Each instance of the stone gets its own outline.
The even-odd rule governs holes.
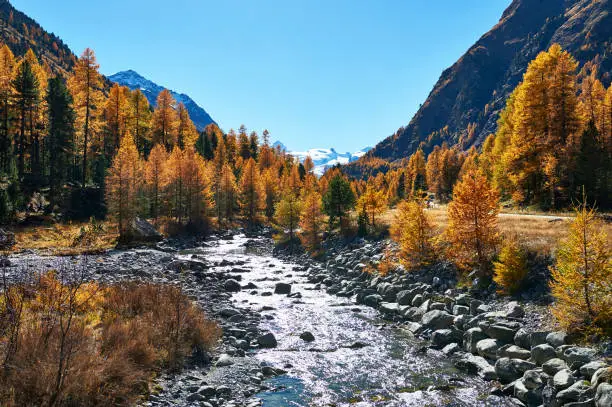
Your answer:
[[[568,388],[564,390],[557,393],[556,399],[559,403],[563,404],[574,401],[578,401],[585,395],[587,395],[590,390],[590,387],[586,381],[577,381],[572,385]]]
[[[593,375],[591,379],[591,384],[593,388],[595,388],[600,384],[606,382],[611,383],[612,385],[612,367],[604,367],[606,368],[601,368],[596,371]]]
[[[445,310],[446,308],[446,304],[441,302],[432,302],[429,306],[429,310]],[[455,315],[457,314],[452,314]]]
[[[399,305],[396,303],[383,302],[379,304],[379,310],[383,313],[389,315],[393,315],[398,313],[399,311]]]
[[[553,376],[559,371],[564,369],[568,369],[568,367],[565,361],[561,359],[557,358],[554,358],[549,360],[542,364],[542,368],[545,373],[551,376]]]
[[[467,353],[462,356],[462,357],[455,361],[455,366],[459,369],[466,371],[469,373],[477,374],[481,377],[486,380],[495,380],[496,376],[494,367],[489,364],[483,357],[474,355]]]
[[[397,293],[396,298],[396,302],[400,305],[411,305],[412,298],[412,292],[408,290],[404,290]]]
[[[569,365],[571,369],[577,369],[586,364],[592,361],[596,353],[595,349],[583,347],[572,347],[567,349],[563,353],[563,357]]]
[[[532,348],[539,345],[546,344],[547,344],[546,339],[549,333],[548,331],[537,331],[529,333],[529,338],[530,344]]]
[[[363,301],[364,304],[371,307],[377,307],[379,303],[381,303],[383,299],[381,295],[376,294],[372,294],[366,296]]]
[[[512,359],[504,357],[497,360],[495,364],[495,371],[497,375],[499,380],[503,383],[509,383],[519,378],[521,378],[526,371],[535,367],[534,364],[520,359]]]
[[[477,342],[476,347],[477,353],[482,356],[491,359],[495,360],[497,356],[497,352],[499,348],[504,344],[498,340],[488,338],[490,339],[484,339]]]
[[[421,319],[421,323],[425,329],[430,329],[435,330],[448,328],[452,325],[454,321],[454,317],[450,314],[444,311],[438,310],[433,310],[424,314]]]
[[[220,355],[215,365],[218,367],[220,367],[229,366],[234,364],[234,362],[231,356],[227,354],[224,354]]]
[[[594,399],[595,405],[597,407],[608,407],[612,406],[612,384],[604,383],[598,386]]]
[[[264,334],[259,336],[257,339],[257,341],[260,347],[265,348],[273,348],[277,346],[277,341],[274,335],[270,332]]]
[[[475,315],[479,313],[479,307],[484,304],[483,303],[482,301],[476,299],[472,299],[469,304],[470,310],[470,314]]]
[[[232,292],[236,292],[240,291],[242,287],[240,283],[234,279],[229,279],[224,282],[223,286],[225,291]]]
[[[156,230],[154,226],[147,221],[138,217],[137,217],[131,221],[128,228],[129,229],[127,234],[129,242],[158,242],[163,240],[163,236]],[[2,236],[0,231],[0,243],[1,241],[1,235]]]
[[[567,388],[572,385],[575,381],[574,377],[569,369],[562,369],[555,374],[553,378],[553,384],[557,391],[563,390]]]
[[[531,358],[537,365],[541,365],[551,359],[556,358],[556,354],[555,349],[551,346],[547,344],[539,344],[541,345],[534,346],[531,350]]]
[[[433,332],[431,338],[432,346],[439,349],[451,343],[459,343],[462,339],[462,335],[461,331],[454,329],[441,329]]]
[[[525,329],[521,328],[516,333],[514,337],[514,343],[518,346],[522,348],[529,349],[531,348],[530,337],[530,335]]]
[[[421,309],[417,307],[409,307],[402,311],[401,313],[404,318],[411,321],[420,321],[423,315],[424,315],[424,311]]]
[[[531,352],[528,350],[519,347],[515,345],[506,345],[499,349],[498,353],[498,357],[507,357],[513,359],[521,359],[526,360],[531,356]]]
[[[525,386],[529,389],[536,389],[542,387],[543,383],[541,376],[539,371],[535,369],[531,369],[524,372],[522,380]]]
[[[555,348],[566,344],[568,339],[568,337],[566,333],[561,331],[550,332],[546,337],[546,342]]]
[[[291,284],[279,282],[280,283],[276,283],[274,293],[277,294],[283,294],[287,295],[291,293],[292,288]]]
[[[463,346],[466,351],[472,353],[477,353],[477,348],[476,346],[479,341],[487,338],[487,335],[478,327],[474,327],[476,328],[471,328],[467,330],[464,334],[463,339]]]
[[[414,307],[419,307],[425,300],[423,296],[424,295],[418,294],[416,295],[415,295],[411,302],[411,305]]]
[[[505,306],[504,309],[506,317],[511,318],[522,318],[525,316],[525,312],[523,308],[515,301],[512,301]]]
[[[215,388],[211,386],[203,386],[199,388],[198,393],[208,399],[215,397],[217,393]]]
[[[542,392],[538,389],[529,389],[523,379],[516,381],[514,387],[514,396],[520,400],[528,405],[533,406],[539,405],[541,401],[542,396]]]
[[[462,305],[454,305],[453,308],[453,315],[465,315],[470,313],[470,311],[469,307]]]
[[[311,342],[315,340],[315,338],[314,336],[311,332],[307,331],[306,331],[301,334],[300,335],[300,339],[301,339],[306,342]]]
[[[200,394],[196,392],[191,394],[186,397],[186,401],[191,402],[199,401],[203,401],[205,400],[204,396],[200,395]]]
[[[587,378],[591,378],[599,369],[607,367],[607,364],[604,362],[599,360],[597,361],[590,362],[580,367],[580,371],[581,375]]]
[[[467,294],[461,293],[463,294],[459,294],[455,299],[455,303],[459,305],[468,306],[472,300],[470,296]]]
[[[444,348],[442,350],[443,353],[448,356],[452,355],[460,351],[460,348],[458,344],[456,343],[449,343],[448,345],[444,346]]]
[[[513,329],[509,327],[498,324],[494,324],[487,327],[489,328],[484,330],[491,338],[500,340],[505,343],[512,343],[515,335],[518,330],[517,329]]]

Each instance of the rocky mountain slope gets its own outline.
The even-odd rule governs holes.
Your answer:
[[[291,155],[297,158],[302,162],[309,156],[311,157],[315,166],[314,169],[314,173],[319,176],[323,175],[326,170],[336,165],[344,165],[356,161],[373,148],[367,147],[353,153],[348,152],[344,153],[339,153],[333,148],[326,149],[320,148],[315,148],[304,151],[288,151],[286,147],[280,142],[276,141],[273,145],[275,147],[280,146],[281,150],[286,150]]]
[[[145,78],[133,70],[127,70],[115,74],[109,77],[110,80],[119,84],[119,85],[126,86],[133,90],[140,89],[147,98],[151,105],[155,106],[158,94],[165,88]],[[179,103],[183,103],[187,109],[191,118],[198,129],[202,130],[209,124],[214,123],[214,121],[206,111],[195,103],[189,96],[172,91],[172,95]]]
[[[44,30],[37,22],[13,7],[8,0],[0,0],[0,42],[8,45],[16,56],[23,56],[30,47],[42,61],[47,63],[54,72],[58,72],[64,74],[70,70],[75,61],[75,57],[70,49],[55,35]]]
[[[407,126],[401,128],[393,135],[379,143],[368,155],[393,161],[408,156],[416,150],[421,142],[426,142],[426,152],[435,145],[446,141],[450,144],[460,143],[464,149],[481,143],[487,135],[495,131],[499,111],[503,108],[507,97],[521,79],[530,61],[540,52],[547,49],[554,43],[558,43],[578,60],[581,66],[590,61],[597,65],[600,76],[606,86],[610,83],[612,66],[612,0],[514,0],[504,12],[499,22],[476,42],[454,65],[444,71],[426,100]]]

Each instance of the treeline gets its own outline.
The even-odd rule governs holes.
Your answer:
[[[498,191],[503,202],[522,207],[535,206],[547,210],[568,208],[581,199],[583,187],[590,203],[606,209],[612,207],[610,196],[612,189],[612,85],[606,89],[598,79],[598,74],[593,66],[587,64],[577,73],[577,63],[571,55],[555,43],[548,51],[540,53],[530,64],[521,82],[508,99],[505,108],[501,113],[497,132],[488,137],[480,150],[461,151],[462,142],[450,148],[446,142],[431,149],[426,145],[409,158],[393,165],[385,164],[376,159],[362,161],[359,173],[373,175],[368,179],[378,190],[385,189],[389,203],[393,204],[418,190],[434,192],[439,200],[448,201],[452,194],[454,183],[471,167],[478,167]],[[357,181],[358,188],[364,190],[365,181]]]

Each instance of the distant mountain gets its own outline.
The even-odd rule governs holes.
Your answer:
[[[9,47],[16,56],[23,56],[30,47],[42,61],[48,64],[53,71],[65,75],[72,67],[76,58],[70,49],[65,45],[61,39],[52,33],[46,31],[34,20],[12,6],[8,0],[0,0],[0,42],[9,46]]]
[[[481,143],[487,135],[496,131],[498,115],[511,91],[517,86],[530,61],[540,52],[547,49],[554,43],[558,43],[575,57],[582,67],[587,61],[597,66],[600,78],[606,87],[610,84],[612,68],[612,0],[514,0],[504,12],[497,24],[485,34],[454,64],[444,71],[428,97],[408,125],[378,144],[368,155],[392,161],[409,156],[424,142],[426,153],[434,146],[445,141],[452,145],[459,143],[465,149]]]
[[[119,85],[126,86],[131,89],[140,89],[147,98],[152,107],[156,105],[157,95],[166,88],[159,85],[145,78],[133,70],[127,70],[115,74],[109,77],[110,80],[119,84]],[[172,95],[178,103],[183,103],[187,109],[193,122],[199,130],[203,130],[207,125],[215,122],[205,110],[199,106],[187,95],[171,91]]]
[[[324,174],[327,169],[339,164],[344,165],[357,160],[371,150],[371,147],[364,148],[354,153],[338,153],[334,148],[324,149],[316,148],[305,151],[288,151],[286,147],[280,142],[278,141],[273,144],[273,147],[280,146],[281,150],[285,150],[289,154],[297,158],[302,162],[306,159],[307,156],[310,156],[315,166],[314,171],[315,174],[320,176]]]

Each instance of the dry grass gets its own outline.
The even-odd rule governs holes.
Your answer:
[[[530,251],[544,255],[549,255],[558,244],[559,241],[567,236],[568,227],[571,220],[572,215],[567,213],[552,216],[541,214],[537,214],[513,213],[505,212],[500,214],[499,219],[499,225],[502,235],[508,237],[515,237]],[[448,224],[448,218],[445,205],[429,209],[427,211],[434,226],[441,231],[445,230]],[[382,223],[389,225],[394,221],[396,210],[391,208],[381,218]],[[610,243],[612,246],[612,223],[606,223],[605,228],[607,232]]]
[[[94,223],[88,222],[81,223],[55,224],[48,226],[31,226],[14,229],[16,244],[12,249],[14,253],[26,250],[34,250],[43,254],[60,255],[98,254],[116,246],[118,235],[115,225],[108,222]]]
[[[217,343],[221,333],[217,324],[205,318],[201,310],[195,305],[176,286],[132,283],[104,286],[82,280],[66,279],[65,275],[51,273],[33,278],[30,282],[3,287],[0,294],[0,406],[34,405],[55,406],[124,406],[136,404],[141,395],[148,393],[153,378],[161,369],[179,369],[192,354],[209,350]]]

